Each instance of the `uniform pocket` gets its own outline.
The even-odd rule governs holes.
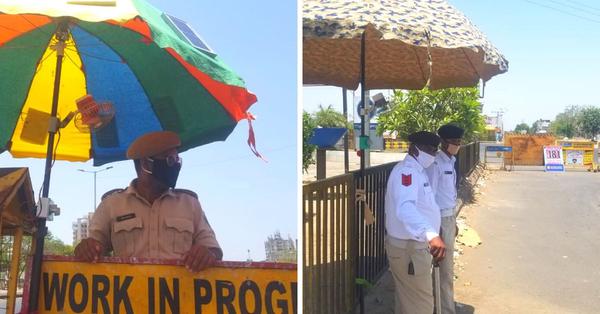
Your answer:
[[[143,226],[142,219],[138,217],[126,220],[113,222],[112,227],[113,231],[112,244],[115,256],[124,257],[132,257],[135,251],[136,235],[142,232]]]
[[[424,186],[424,193],[427,195],[432,194],[432,188],[429,184],[428,186]]]
[[[436,204],[437,207],[437,204],[435,198],[435,194],[434,194],[431,186],[425,186],[423,190],[425,202],[429,204]]]
[[[168,241],[172,244],[173,250],[176,253],[182,254],[188,252],[192,245],[193,225],[192,220],[181,218],[165,217],[165,223],[167,231]]]
[[[410,256],[410,258],[413,263],[414,271],[414,275],[417,276],[431,275],[432,261],[432,257],[428,250],[429,249],[416,249]]]

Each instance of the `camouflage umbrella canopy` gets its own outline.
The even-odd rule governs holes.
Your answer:
[[[389,88],[420,89],[428,85],[432,89],[474,86],[481,80],[488,81],[492,76],[508,71],[508,62],[501,54],[470,21],[467,17],[444,0],[303,0],[303,84],[323,84],[356,89],[361,80],[361,56],[364,57],[365,89],[385,89]],[[361,54],[361,41],[364,46]]]
[[[474,25],[460,12],[443,0],[303,0],[303,84],[331,85],[355,90],[361,82],[362,104],[366,103],[366,89],[420,89],[427,87],[433,89],[475,86],[481,80],[485,82],[495,75],[506,72],[508,68],[508,62]],[[368,146],[368,138],[365,134],[367,120],[364,111],[361,117],[360,147],[361,170],[365,168],[365,150]]]

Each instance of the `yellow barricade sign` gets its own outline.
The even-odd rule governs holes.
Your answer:
[[[395,139],[386,139],[384,140],[385,150],[394,150],[407,151],[409,146],[409,142],[402,141]]]
[[[39,313],[233,313],[297,313],[297,272],[295,264],[228,262],[222,262],[217,266],[198,273],[191,273],[178,262],[143,259],[104,258],[100,263],[81,263],[67,257],[47,257],[42,264],[42,274],[39,299]],[[29,296],[25,296],[23,304],[24,308]]]
[[[587,166],[591,169],[596,169],[594,154],[595,144],[594,142],[586,141],[578,141],[562,140],[558,140],[557,143],[558,145],[562,146],[564,162],[566,167],[583,167]]]

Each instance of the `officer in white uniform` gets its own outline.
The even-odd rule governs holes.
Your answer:
[[[441,151],[437,153],[434,163],[431,167],[427,168],[426,172],[430,183],[436,196],[436,201],[441,210],[441,236],[446,246],[447,256],[440,264],[440,282],[442,314],[456,314],[454,299],[453,286],[454,275],[453,268],[453,256],[456,233],[456,214],[457,196],[456,181],[457,175],[455,169],[456,158],[464,131],[463,129],[454,125],[448,124],[438,128],[438,134],[441,139]]]
[[[440,225],[440,210],[436,202],[430,183],[424,170],[433,164],[440,140],[438,136],[429,132],[422,131],[411,134],[407,139],[411,142],[408,154],[402,163],[395,166],[389,177],[385,199],[386,229],[387,233],[386,248],[390,266],[395,282],[395,313],[418,314],[433,314],[434,306],[431,271],[432,267],[432,258],[438,261],[443,259],[445,255],[445,245],[439,235]]]

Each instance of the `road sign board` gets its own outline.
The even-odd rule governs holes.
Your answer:
[[[512,147],[508,146],[487,146],[486,149],[487,151],[494,152],[512,152]]]
[[[564,162],[562,154],[562,146],[544,146],[544,156],[545,172],[564,172]]]
[[[181,263],[176,261],[168,262],[158,260],[107,258],[97,263],[82,263],[68,257],[46,257],[42,265],[42,274],[39,301],[39,313],[208,313],[297,313],[297,273],[295,264],[231,262],[221,262],[218,266],[196,273],[189,272]]]

